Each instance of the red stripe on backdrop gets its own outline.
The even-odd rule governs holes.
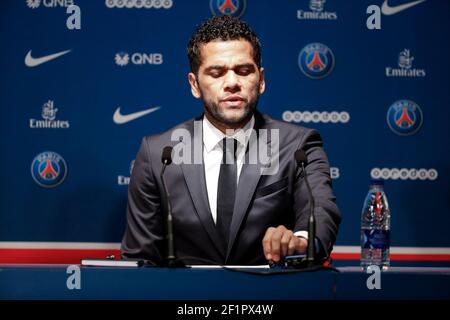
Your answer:
[[[450,254],[409,254],[391,253],[390,258],[391,261],[429,261],[438,262],[442,261],[443,262],[450,261]],[[335,260],[360,260],[360,253],[332,253],[331,257]]]
[[[44,264],[79,264],[82,258],[105,258],[110,255],[114,255],[117,260],[120,255],[120,250],[109,249],[0,249],[0,263],[12,263],[23,264],[27,263]]]
[[[391,254],[391,260],[398,261],[434,261],[438,262],[440,261],[444,262],[446,261],[450,261],[450,255],[446,254],[423,254],[419,255],[415,254]]]
[[[79,264],[81,259],[86,258],[100,258],[102,259],[110,255],[114,255],[118,260],[120,256],[120,251],[116,249],[12,249],[2,248],[0,251],[0,263],[17,264]],[[450,262],[450,254],[391,254],[391,261],[435,261]],[[335,260],[359,260],[361,254],[357,253],[332,253],[332,258]]]

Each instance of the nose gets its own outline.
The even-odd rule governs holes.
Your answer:
[[[241,90],[241,87],[238,76],[236,74],[233,70],[230,70],[225,74],[224,79],[224,91],[233,93],[238,92]]]

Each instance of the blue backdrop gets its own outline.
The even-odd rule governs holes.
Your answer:
[[[259,110],[276,118],[315,128],[321,132],[332,168],[334,188],[343,217],[337,245],[359,245],[360,213],[371,177],[383,177],[392,212],[391,245],[398,246],[450,247],[449,182],[450,157],[449,146],[450,66],[449,62],[450,2],[446,0],[409,1],[405,0],[334,0],[263,0],[231,1],[232,6],[226,8],[227,1],[205,0],[126,1],[118,0],[1,0],[0,5],[0,66],[1,146],[0,241],[120,242],[124,230],[127,184],[131,166],[143,136],[163,131],[202,112],[202,105],[191,96],[187,80],[188,66],[185,46],[198,23],[225,8],[225,13],[239,15],[252,26],[261,39],[266,79],[266,91],[260,101]],[[156,111],[123,124],[114,123],[113,116],[119,107],[123,115],[158,107]],[[66,7],[73,3],[80,7],[81,29],[68,29]]]

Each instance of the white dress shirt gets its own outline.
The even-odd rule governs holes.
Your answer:
[[[236,130],[231,136],[227,136],[217,128],[204,116],[203,119],[203,157],[204,163],[206,184],[210,208],[214,222],[216,223],[217,219],[217,198],[218,180],[220,171],[220,167],[223,156],[223,151],[221,142],[225,137],[234,138],[238,141],[236,153],[237,175],[237,182],[238,182],[244,160],[245,152],[249,137],[253,128],[255,120],[253,115],[252,117],[243,128]]]

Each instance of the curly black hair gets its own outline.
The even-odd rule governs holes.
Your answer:
[[[200,47],[204,44],[208,43],[214,40],[230,40],[245,39],[253,46],[253,58],[259,69],[261,66],[261,45],[258,38],[247,23],[235,17],[228,15],[224,15],[222,16],[214,16],[210,18],[197,27],[188,44],[187,50],[190,68],[193,73],[197,74],[201,63]]]

